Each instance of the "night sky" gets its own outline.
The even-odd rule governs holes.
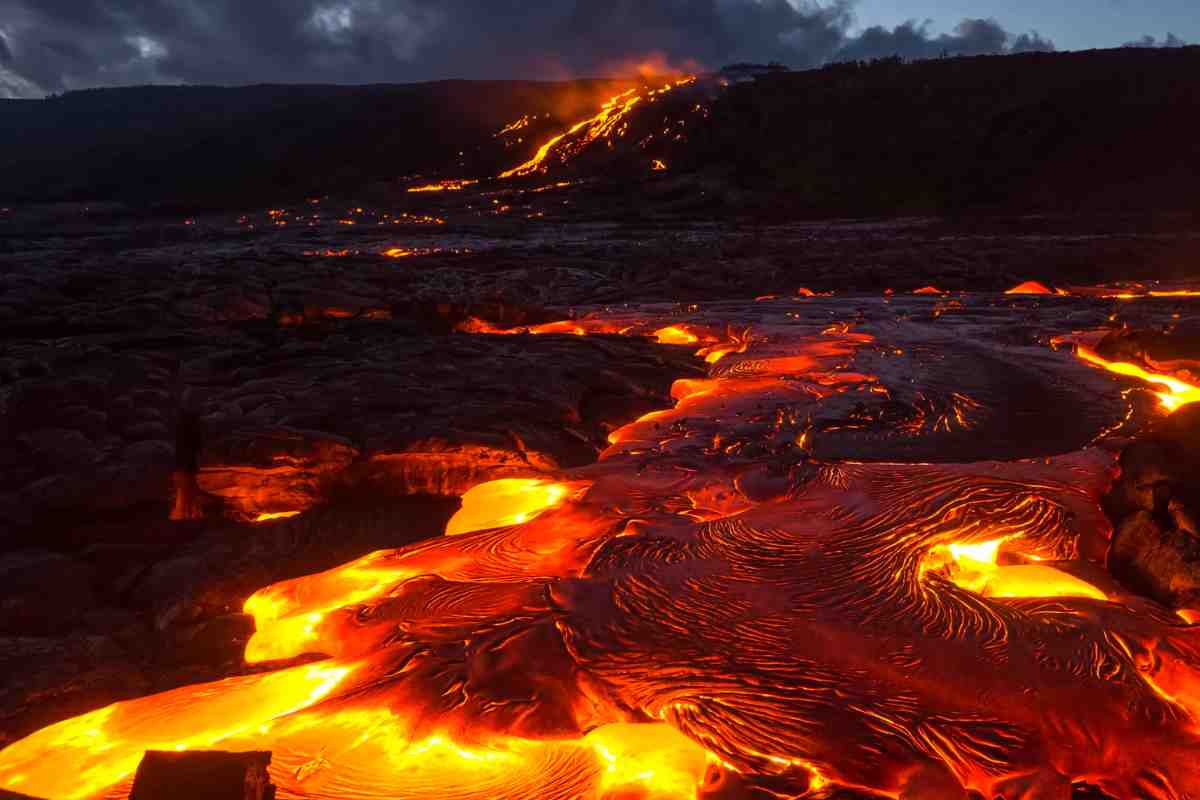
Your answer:
[[[714,68],[736,61],[779,61],[800,69],[842,59],[901,55],[914,58],[940,55],[1119,46],[1133,41],[1154,46],[1200,41],[1200,17],[1192,0],[1004,0],[609,0],[0,0],[0,97],[36,97],[81,88],[149,83],[236,84],[267,82],[357,83],[418,81],[446,78],[560,78],[618,73],[652,53],[671,65]]]

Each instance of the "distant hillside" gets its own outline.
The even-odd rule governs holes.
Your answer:
[[[814,71],[770,74],[736,85],[714,104],[707,129],[692,136],[680,167],[715,170],[736,185],[768,191],[770,209],[779,213],[890,213],[974,210],[1200,210],[1200,47],[1173,49],[1135,49],[959,58],[909,63],[892,60],[834,65]]]
[[[448,167],[487,174],[528,157],[527,152],[510,153],[492,136],[499,128],[526,114],[544,115],[529,130],[545,133],[594,110],[601,101],[626,85],[612,81],[538,82],[488,81],[449,81],[423,84],[364,86],[143,87],[81,91],[41,101],[0,101],[0,201],[12,203],[51,200],[118,200],[222,207],[357,188],[371,183]]]
[[[712,79],[663,103],[638,105],[629,119],[629,132],[554,170],[625,179],[630,202],[639,202],[641,179],[660,181],[686,196],[691,177],[716,191],[690,192],[719,214],[731,207],[777,216],[1039,211],[1200,211],[1200,47],[972,57],[905,63],[898,60],[842,64],[805,72],[771,72],[730,86],[712,99]],[[333,192],[351,193],[424,172],[486,178],[530,158],[537,145],[588,115],[627,84],[611,81],[545,82],[453,81],[426,84],[371,86],[152,87],[78,92],[42,101],[0,101],[0,203],[71,199],[240,207]],[[497,130],[528,113],[536,117],[520,136],[497,139]],[[647,159],[662,159],[670,170],[647,177]],[[686,115],[687,128],[669,128]]]

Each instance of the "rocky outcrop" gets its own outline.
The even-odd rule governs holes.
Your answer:
[[[217,751],[191,752],[148,751],[139,764],[129,796],[130,800],[274,800],[277,793],[266,771],[273,757],[270,752],[253,752],[237,753]]]
[[[1115,530],[1107,561],[1110,571],[1128,587],[1173,608],[1200,608],[1200,479],[1200,403],[1182,407],[1124,448],[1119,461],[1120,474],[1105,499],[1106,510],[1113,521]]]

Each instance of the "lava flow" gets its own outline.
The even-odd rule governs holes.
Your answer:
[[[1088,781],[1118,799],[1199,797],[1200,628],[1120,587],[1094,560],[1111,533],[1100,503],[1115,465],[1110,450],[1083,446],[1113,420],[1099,417],[1076,446],[1026,459],[884,460],[913,437],[987,431],[983,415],[1029,421],[1008,388],[1017,381],[1035,385],[1046,405],[1107,406],[1090,383],[1100,375],[1061,353],[1014,344],[986,362],[964,334],[994,311],[964,296],[964,313],[937,318],[933,332],[909,321],[930,300],[895,297],[851,321],[835,319],[836,299],[804,298],[805,318],[774,304],[726,304],[710,314],[631,310],[564,322],[546,333],[639,335],[694,350],[709,363],[707,377],[676,380],[674,408],[654,411],[612,432],[608,449],[590,466],[485,483],[471,489],[443,535],[395,550],[378,551],[331,570],[263,587],[244,604],[256,626],[245,660],[264,665],[309,654],[324,660],[130,700],[50,726],[0,751],[0,788],[52,798],[123,797],[143,750],[270,749],[272,778],[285,798],[675,798],[820,797],[833,788],[869,798],[1068,800],[1073,782]],[[817,456],[820,447],[878,429],[878,462]],[[970,368],[991,369],[1010,368],[999,380],[976,378],[969,398]]]
[[[546,170],[551,156],[565,162],[595,142],[609,140],[624,135],[628,118],[634,107],[641,103],[654,101],[661,96],[677,88],[692,83],[697,79],[693,76],[688,76],[656,88],[645,87],[631,89],[610,98],[594,116],[576,123],[565,132],[552,138],[540,146],[534,156],[526,162],[500,174],[499,178],[509,178],[529,175]]]
[[[1157,387],[1154,393],[1157,397],[1163,409],[1169,412],[1176,410],[1184,405],[1200,401],[1200,386],[1193,385],[1173,376],[1151,372],[1135,364],[1127,362],[1117,362],[1106,359],[1085,345],[1079,344],[1076,348],[1077,355],[1085,361],[1117,374],[1138,379]]]

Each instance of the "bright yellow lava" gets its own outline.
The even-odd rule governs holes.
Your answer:
[[[1109,361],[1087,347],[1079,345],[1076,351],[1080,358],[1114,373],[1139,379],[1162,387],[1162,391],[1154,391],[1163,408],[1171,413],[1184,405],[1200,401],[1200,387],[1194,386],[1171,376],[1149,372],[1133,363]]]
[[[354,670],[353,666],[320,664],[301,666],[274,673],[232,678],[213,684],[187,687],[136,701],[114,705],[53,725],[6,748],[0,774],[0,787],[44,797],[71,800],[90,797],[132,775],[146,750],[181,750],[214,748],[231,738],[258,733],[274,719],[311,706],[328,695]]]
[[[599,755],[603,770],[600,781],[601,797],[624,797],[623,791],[636,798],[694,798],[705,773],[709,756],[702,747],[666,724],[608,724],[593,731],[583,740]]]
[[[385,708],[312,708],[356,670],[356,665],[317,664],[180,689],[111,706],[47,728],[6,749],[0,773],[0,787],[55,799],[78,800],[96,797],[130,779],[146,750],[183,750],[267,748],[273,750],[272,779],[291,795],[339,796],[338,785],[347,773],[358,774],[374,788],[433,796],[455,785],[492,786],[498,793],[512,784],[537,784],[548,768],[573,761],[584,774],[591,773],[589,796],[646,800],[694,800],[710,757],[702,747],[666,724],[607,724],[578,739],[542,741],[500,735],[467,744],[448,731],[424,728],[421,721]]]
[[[446,528],[446,535],[456,535],[478,530],[521,524],[544,510],[561,504],[568,496],[568,487],[562,484],[540,479],[502,479],[478,485],[467,491],[462,498],[462,506],[449,521]]]
[[[1039,564],[996,565],[999,547],[1007,540],[1002,538],[972,544],[954,543],[934,547],[922,562],[922,573],[937,570],[958,586],[986,597],[1005,598],[1036,597],[1083,597],[1104,600],[1108,597],[1091,584],[1052,566]]]
[[[696,343],[700,340],[696,335],[678,326],[669,326],[654,331],[654,335],[659,343],[664,344],[683,345]]]
[[[267,586],[251,595],[244,604],[243,612],[254,617],[256,630],[246,646],[245,659],[250,664],[289,658],[309,652],[326,652],[337,640],[322,641],[322,626],[329,612],[363,602],[412,574],[408,568],[380,562],[389,551],[380,551],[325,572]]]
[[[259,523],[273,520],[291,518],[300,515],[302,511],[287,511],[283,512],[271,512],[259,514],[253,521]]]

